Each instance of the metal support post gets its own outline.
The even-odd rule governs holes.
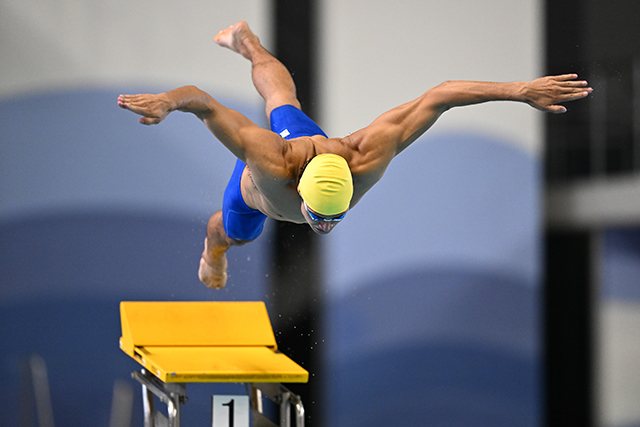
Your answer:
[[[184,384],[172,383],[163,383],[143,369],[139,372],[135,370],[132,374],[132,378],[141,383],[143,392],[144,422],[144,427],[156,427],[156,415],[161,415],[154,413],[153,394],[161,401],[167,405],[168,427],[180,427],[181,404],[187,401],[186,388]]]
[[[291,405],[294,405],[295,415],[295,427],[304,427],[305,419],[304,420],[305,412],[300,396],[293,393],[285,387],[280,384],[272,383],[262,383],[260,384],[247,384],[251,408],[260,418],[267,418],[275,425],[282,427],[291,427]],[[279,412],[277,419],[268,418],[262,402],[262,397],[265,397],[278,406]]]

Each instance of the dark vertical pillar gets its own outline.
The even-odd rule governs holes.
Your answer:
[[[288,223],[277,223],[274,245],[272,287],[274,298],[271,304],[277,336],[284,352],[303,365],[312,375],[308,385],[289,385],[292,391],[301,395],[305,407],[307,425],[320,427],[322,407],[320,395],[322,377],[320,373],[322,360],[321,349],[317,344],[321,343],[322,329],[321,319],[323,306],[321,287],[322,281],[319,243],[316,236],[307,225],[299,225]],[[297,87],[297,95],[306,114],[315,120],[317,111],[314,93],[316,48],[315,37],[315,2],[311,0],[273,0],[273,25],[275,37],[275,54],[291,72]]]
[[[548,114],[544,116],[546,140],[545,155],[545,175],[548,183],[586,177],[592,172],[591,167],[592,161],[590,147],[589,102],[575,102],[568,105],[569,113],[558,115]],[[586,2],[582,0],[571,0],[557,1],[547,0],[545,20],[546,32],[546,74],[553,75],[577,72],[580,78],[591,79],[587,58],[586,34],[589,30],[586,20]]]
[[[316,79],[316,5],[314,0],[273,0],[273,20],[275,39],[276,56],[287,66],[293,77],[296,84],[298,98],[302,104],[302,110],[313,119],[317,112],[315,95]]]
[[[545,324],[545,392],[546,426],[553,427],[589,427],[594,425],[594,413],[593,342],[594,306],[593,295],[594,284],[593,263],[594,239],[591,232],[585,231],[548,230],[545,239],[545,256],[546,266],[544,298]]]
[[[544,353],[545,385],[544,389],[545,425],[551,427],[593,426],[597,415],[594,406],[594,301],[593,294],[597,280],[594,274],[594,233],[586,229],[558,229],[547,227],[545,238],[544,329]],[[577,102],[570,105],[568,114],[555,116],[545,115],[546,150],[545,163],[546,185],[585,177],[592,173],[592,153],[590,149],[589,102]],[[591,30],[587,15],[588,2],[581,0],[567,0],[562,2],[546,0],[546,74],[560,74],[576,72],[583,78],[591,79],[590,72],[588,34]]]

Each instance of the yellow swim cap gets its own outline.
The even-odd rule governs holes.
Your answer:
[[[321,215],[329,216],[340,214],[348,210],[353,193],[353,185],[352,176],[347,161],[341,156],[334,154],[321,154],[314,157],[307,165],[299,181],[298,192],[309,208]]]

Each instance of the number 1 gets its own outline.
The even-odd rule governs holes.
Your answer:
[[[229,427],[234,427],[234,399],[231,399],[229,402],[221,404],[223,405],[221,406],[228,406],[229,408]]]

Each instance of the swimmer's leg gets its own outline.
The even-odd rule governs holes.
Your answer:
[[[259,39],[250,29],[246,21],[241,21],[219,32],[213,39],[221,46],[226,47],[250,60],[252,65],[252,82],[265,101],[265,111],[268,118],[273,109],[288,104],[300,108],[300,103],[297,98],[295,84],[287,68],[262,46]]]
[[[218,211],[210,217],[207,227],[207,235],[204,242],[204,249],[200,261],[198,276],[200,280],[206,287],[219,289],[225,287],[227,280],[227,263],[226,252],[231,246],[243,244],[243,242],[232,239],[227,236],[223,226],[222,217],[222,211]]]

